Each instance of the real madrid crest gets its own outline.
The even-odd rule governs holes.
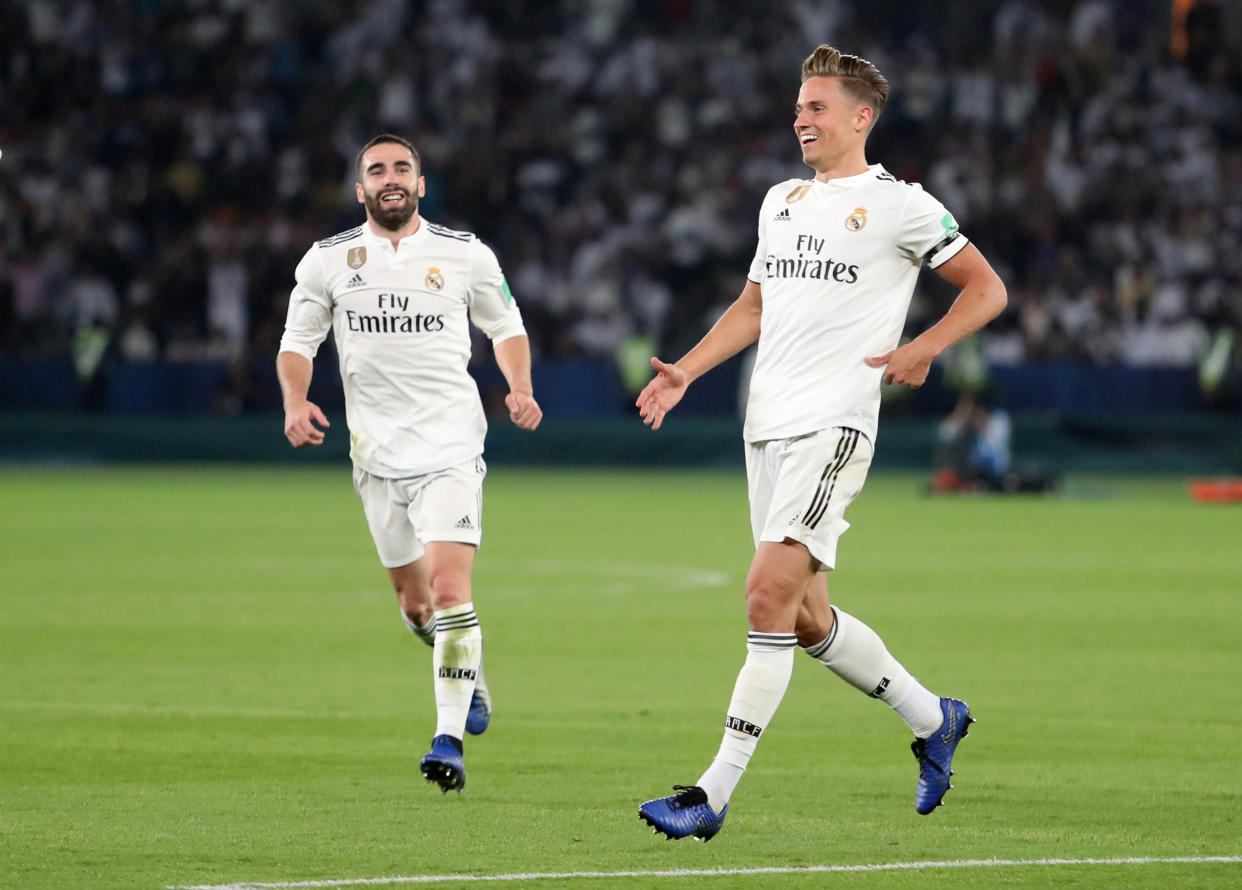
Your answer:
[[[865,227],[867,220],[867,209],[864,207],[858,207],[851,214],[846,217],[844,222],[845,228],[849,231],[855,232],[860,230]]]
[[[443,289],[444,285],[444,279],[438,267],[432,266],[429,269],[425,279],[425,283],[428,288],[432,290],[439,291]]]
[[[797,187],[788,194],[785,199],[787,203],[792,204],[804,198],[811,190],[811,185],[804,184]]]
[[[347,257],[347,263],[351,269],[359,269],[365,264],[367,251],[365,246],[351,248],[348,252]]]

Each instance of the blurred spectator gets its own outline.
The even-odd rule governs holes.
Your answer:
[[[1008,412],[997,406],[988,390],[963,390],[952,412],[941,423],[938,430],[938,449],[935,471],[930,488],[931,494],[1050,492],[1058,487],[1057,475],[1046,471],[1029,469],[1015,470],[1012,465],[1012,424]]]
[[[281,0],[259,4],[214,0],[188,4],[31,0],[8,11],[0,37],[0,315],[14,327],[0,342],[4,355],[91,357],[102,339],[128,358],[223,359],[239,370],[232,405],[263,402],[246,369],[273,353],[296,245],[352,226],[351,147],[386,129],[409,135],[428,159],[427,216],[452,227],[469,220],[505,255],[537,355],[614,357],[645,337],[674,354],[745,270],[754,246],[753,214],[773,179],[803,175],[789,125],[797,61],[822,41],[874,58],[899,86],[872,139],[895,175],[929,184],[989,256],[997,257],[1013,300],[988,346],[988,360],[1009,364],[1050,359],[1194,368],[1242,315],[1242,7],[1202,0],[1188,10],[1184,55],[1172,56],[1168,4],[1159,0],[965,1],[951,17],[917,4],[895,15],[882,4],[558,0],[526,6],[483,0]]]

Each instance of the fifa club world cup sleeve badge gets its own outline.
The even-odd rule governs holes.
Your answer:
[[[867,220],[867,209],[864,207],[857,207],[852,214],[847,216],[844,222],[845,228],[849,231],[856,232],[865,227]]]

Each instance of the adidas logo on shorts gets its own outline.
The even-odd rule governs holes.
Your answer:
[[[347,289],[366,286],[366,282],[362,278],[360,274],[355,274],[345,286]]]
[[[458,520],[454,527],[457,529],[473,529],[474,527],[472,522],[469,516],[464,516]]]

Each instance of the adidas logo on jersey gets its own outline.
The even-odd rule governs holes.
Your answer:
[[[455,529],[473,529],[474,527],[472,522],[469,516],[463,516],[455,525]]]
[[[351,288],[362,287],[366,286],[366,282],[363,279],[360,274],[355,274],[347,283],[345,287],[348,289]]]
[[[773,216],[773,221],[791,221],[791,216],[788,207],[779,213],[774,217]]]

